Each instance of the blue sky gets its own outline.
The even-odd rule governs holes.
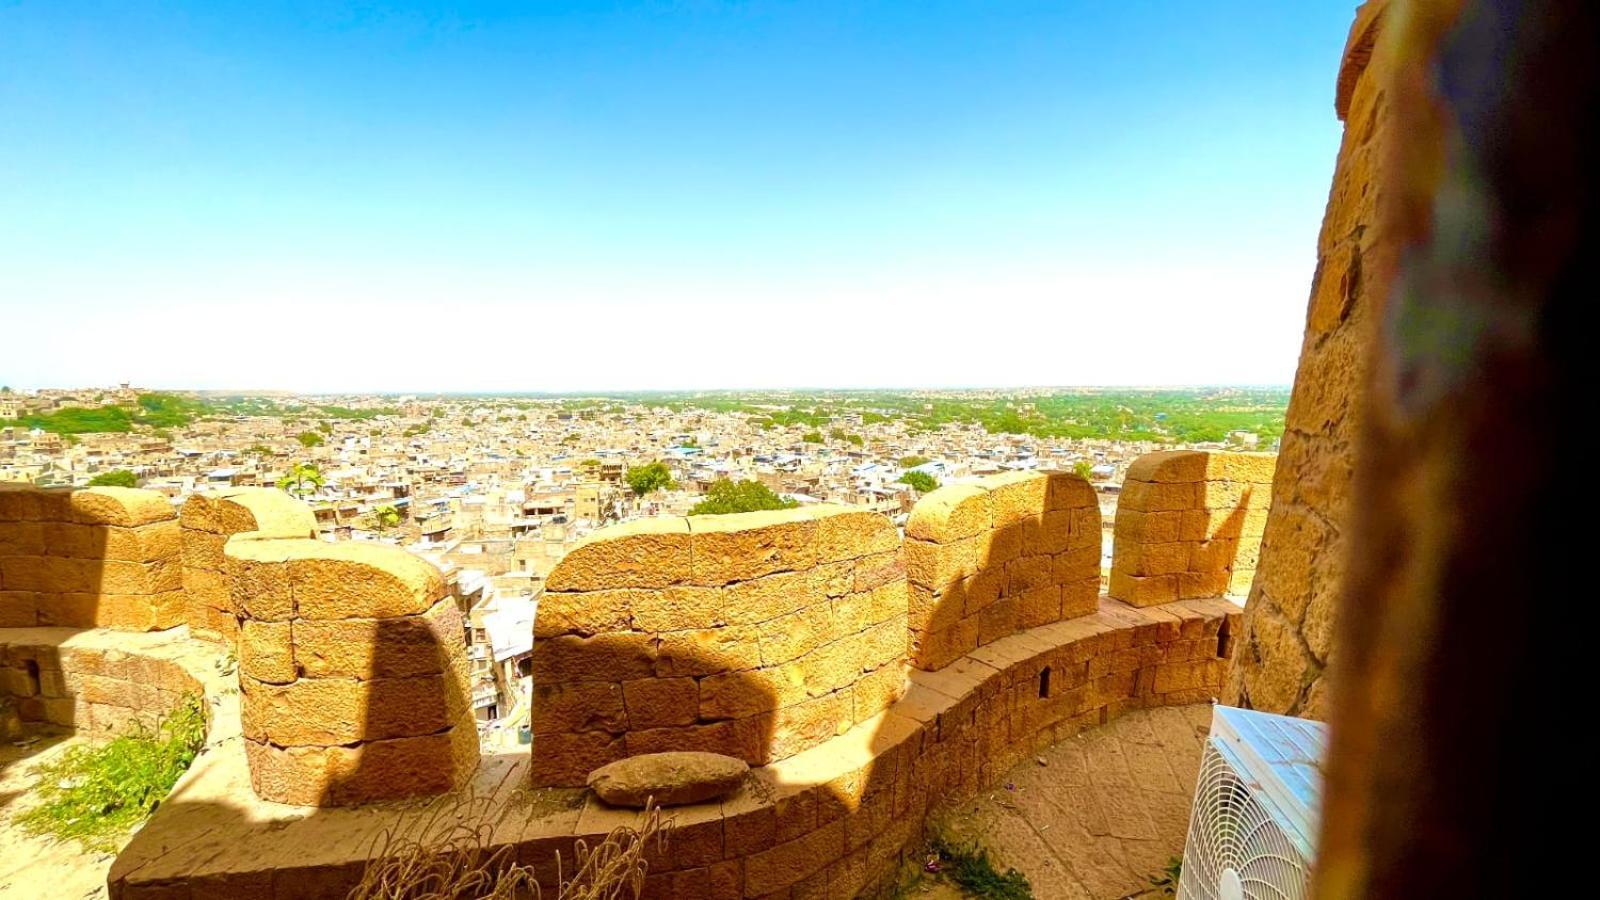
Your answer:
[[[1331,110],[1335,72],[1355,2],[1023,2],[554,4],[0,2],[0,329],[30,339],[4,341],[0,380],[21,387],[126,381],[155,386],[327,390],[551,390],[791,386],[1286,383],[1292,378],[1320,223],[1341,129]]]

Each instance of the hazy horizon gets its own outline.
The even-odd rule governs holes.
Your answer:
[[[1110,392],[1232,390],[1292,390],[1292,382],[1271,383],[1078,384],[934,385],[851,385],[826,387],[813,385],[762,387],[723,386],[706,388],[678,387],[549,390],[529,389],[468,389],[454,390],[420,389],[345,390],[334,388],[302,390],[238,387],[200,387],[177,385],[147,385],[129,382],[131,388],[173,393],[187,393],[225,397],[267,397],[279,395],[308,397],[355,396],[439,398],[506,397],[546,398],[558,399],[593,397],[671,396],[693,394],[807,394],[1015,392]],[[111,389],[122,383],[102,384],[21,384],[0,378],[0,385],[21,391],[91,389]]]
[[[316,393],[502,393],[494,384],[555,393],[891,385],[1280,385],[1292,380],[1341,126],[1332,112],[1334,78],[1353,2],[1110,5],[1097,3],[623,4],[300,6],[284,10],[243,3],[63,5],[0,1],[0,266],[0,318],[8,337],[0,384],[65,387],[129,382],[155,388]]]

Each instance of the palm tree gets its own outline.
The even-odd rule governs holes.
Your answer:
[[[309,463],[295,463],[287,474],[278,480],[277,486],[302,499],[320,489],[325,483],[324,477],[316,465]]]
[[[374,508],[371,513],[371,518],[374,529],[381,533],[398,525],[400,521],[400,514],[394,506],[385,504]]]

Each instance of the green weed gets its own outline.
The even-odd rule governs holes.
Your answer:
[[[1010,867],[1002,874],[993,866],[986,850],[975,845],[955,845],[940,837],[935,837],[930,844],[930,850],[937,858],[937,870],[968,895],[989,900],[1033,900],[1032,886],[1023,874]]]
[[[88,849],[114,852],[123,838],[156,809],[199,752],[205,737],[204,711],[199,698],[191,696],[153,730],[141,726],[106,743],[73,747],[56,761],[41,766],[37,792],[42,802],[15,819],[25,831],[62,841],[75,839]]]

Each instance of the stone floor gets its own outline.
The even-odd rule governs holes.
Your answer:
[[[36,735],[37,740],[21,746],[9,741],[0,745],[0,899],[35,900],[46,897],[67,900],[83,900],[106,897],[106,877],[114,855],[84,850],[75,842],[59,843],[26,833],[14,824],[14,818],[36,802],[32,789],[38,778],[37,766],[57,759],[71,747],[84,742],[85,738],[61,733]]]
[[[1109,900],[1154,893],[1150,879],[1182,852],[1201,751],[1212,713],[1209,704],[1133,711],[1111,723],[1066,740],[1010,771],[1003,783],[948,812],[935,826],[950,840],[975,841],[988,849],[998,870],[1014,867],[1028,877],[1039,900]],[[911,896],[943,897],[947,888],[932,881],[910,889]]]

